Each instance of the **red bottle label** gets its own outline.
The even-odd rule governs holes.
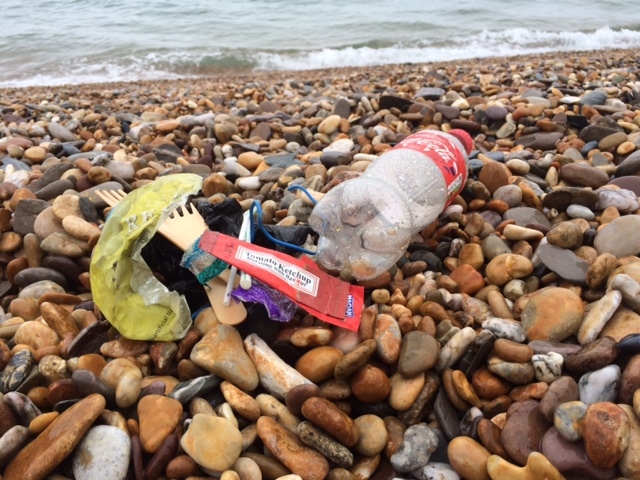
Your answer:
[[[450,204],[466,183],[467,177],[467,167],[466,156],[460,149],[452,139],[445,135],[435,134],[428,130],[423,130],[407,137],[395,146],[395,148],[408,148],[422,153],[425,155],[438,166],[444,178],[447,190],[447,199],[445,203],[445,207]]]

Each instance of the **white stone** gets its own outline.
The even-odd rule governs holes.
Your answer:
[[[131,446],[131,441],[128,435],[118,427],[106,425],[98,425],[90,429],[85,435],[74,452],[72,460],[72,470],[76,480],[92,480],[100,478],[117,480],[126,478],[130,460]]]
[[[586,373],[580,379],[578,384],[579,388],[579,399],[583,402],[589,405],[598,402],[615,402],[617,397],[621,378],[621,371],[619,365],[613,364],[601,369]]]
[[[551,383],[561,376],[564,357],[556,352],[550,352],[546,354],[536,354],[532,356],[531,361],[534,368],[535,374],[538,381],[550,384]]]
[[[411,473],[412,477],[418,480],[460,480],[460,476],[453,468],[450,464],[439,462],[429,462],[426,466]]]

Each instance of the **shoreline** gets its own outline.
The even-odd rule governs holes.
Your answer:
[[[563,59],[573,59],[580,57],[602,60],[640,58],[640,49],[605,49],[603,50],[563,51],[519,56],[505,56],[474,58],[423,63],[409,63],[378,65],[362,67],[342,67],[305,70],[247,71],[228,70],[207,76],[190,78],[126,81],[69,84],[50,86],[36,86],[0,88],[0,95],[29,93],[36,94],[43,90],[54,92],[77,88],[90,89],[117,89],[138,87],[162,86],[169,88],[203,85],[218,85],[253,81],[265,83],[280,82],[293,78],[300,81],[305,81],[359,75],[378,75],[383,81],[387,75],[397,75],[397,72],[418,74],[433,68],[450,68],[458,66],[469,68],[492,68],[505,64],[533,64]]]

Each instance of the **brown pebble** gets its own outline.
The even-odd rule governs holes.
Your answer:
[[[319,397],[311,397],[304,402],[301,409],[302,415],[311,422],[325,431],[345,446],[351,447],[355,445],[359,436],[357,428],[351,418],[337,407],[334,403],[326,399]]]

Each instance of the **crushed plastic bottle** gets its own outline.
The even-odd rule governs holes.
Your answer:
[[[468,155],[473,148],[473,141],[466,131],[455,129],[447,133],[434,130],[423,130],[407,137],[375,160],[360,177],[343,182],[328,192],[314,208],[309,219],[309,224],[319,235],[317,258],[320,264],[329,270],[337,271],[348,269],[355,279],[364,280],[376,277],[394,265],[404,253],[413,235],[434,221],[444,208],[450,204],[466,183]]]

